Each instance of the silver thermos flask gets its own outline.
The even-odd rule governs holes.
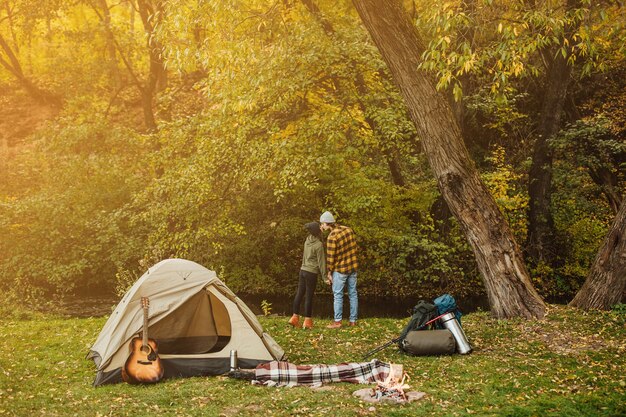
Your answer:
[[[452,334],[456,342],[456,349],[459,354],[465,354],[470,353],[472,349],[466,337],[462,328],[456,318],[454,313],[447,313],[441,317],[441,321],[445,328],[449,330]]]
[[[235,350],[231,350],[230,353],[230,370],[231,372],[236,370],[238,366],[237,363],[237,351]]]

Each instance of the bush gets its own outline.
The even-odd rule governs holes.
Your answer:
[[[14,288],[20,293],[39,297],[44,293],[69,294],[78,289],[112,289],[117,264],[127,262],[124,258],[135,250],[127,248],[134,239],[128,235],[128,225],[121,211],[141,181],[141,174],[135,171],[131,157],[141,154],[137,136],[125,130],[113,129],[104,123],[75,124],[69,119],[40,132],[40,138],[33,150],[24,152],[10,163],[16,167],[29,167],[19,174],[32,179],[29,188],[19,190],[20,196],[11,198],[11,190],[6,191],[7,196],[0,203],[0,251],[5,255],[0,262],[1,285],[3,289]]]

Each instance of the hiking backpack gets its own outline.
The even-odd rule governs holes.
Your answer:
[[[433,304],[429,303],[424,300],[419,300],[412,310],[412,315],[410,320],[401,333],[398,340],[398,344],[401,350],[404,350],[403,346],[403,342],[409,332],[425,328],[425,324],[437,317],[437,307]]]
[[[434,299],[434,304],[437,310],[437,315],[441,315],[450,312],[454,313],[456,318],[460,326],[462,313],[458,308],[454,297],[449,294],[444,294]]]

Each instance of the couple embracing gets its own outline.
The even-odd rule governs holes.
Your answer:
[[[326,283],[332,286],[333,295],[334,319],[327,327],[333,329],[342,327],[343,305],[343,294],[346,284],[350,303],[349,326],[356,326],[358,311],[357,278],[358,263],[356,238],[351,228],[337,224],[332,214],[327,210],[320,217],[319,223],[315,222],[307,223],[305,227],[309,234],[304,244],[303,260],[299,275],[299,285],[293,304],[293,314],[288,323],[295,327],[300,327],[299,313],[301,301],[304,297],[304,305],[305,317],[302,328],[313,328],[312,315],[312,305],[318,274],[326,277]],[[322,231],[329,231],[326,243],[326,252],[324,249]]]

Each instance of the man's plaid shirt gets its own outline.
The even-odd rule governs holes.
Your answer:
[[[347,274],[358,271],[358,264],[357,253],[358,249],[354,233],[350,228],[340,225],[336,225],[330,233],[327,239],[327,270],[331,272],[338,272],[343,274]]]

